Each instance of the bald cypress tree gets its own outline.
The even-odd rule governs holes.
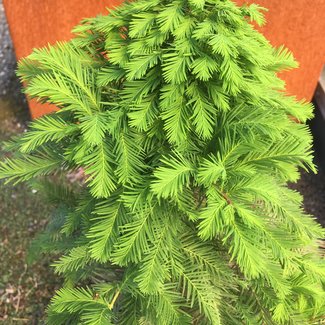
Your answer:
[[[320,226],[303,212],[301,195],[286,186],[299,178],[298,167],[314,171],[311,147],[312,138],[305,123],[312,115],[312,106],[285,94],[283,81],[277,77],[277,72],[297,67],[290,51],[282,47],[274,48],[253,26],[264,24],[263,9],[256,5],[239,7],[230,0],[139,0],[122,4],[107,15],[85,20],[75,28],[75,38],[69,42],[34,50],[30,56],[20,62],[18,73],[26,85],[26,92],[29,96],[60,107],[58,112],[33,121],[28,131],[12,142],[13,156],[1,163],[0,176],[14,182],[26,181],[55,173],[83,169],[86,181],[73,191],[50,183],[50,195],[58,207],[39,245],[46,251],[60,252],[62,256],[54,265],[56,272],[64,276],[66,285],[54,295],[48,311],[48,324],[149,324],[153,325],[220,324],[316,324],[324,314],[324,287],[325,271],[317,240],[325,235]]]

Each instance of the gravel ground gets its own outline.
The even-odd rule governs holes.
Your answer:
[[[45,227],[51,207],[43,201],[40,194],[23,183],[15,186],[9,185],[5,185],[3,181],[0,181],[0,324],[9,325],[43,325],[42,319],[46,307],[55,290],[60,286],[61,281],[59,277],[53,273],[53,268],[49,266],[54,258],[50,256],[42,257],[33,263],[27,263],[27,258],[32,241]],[[13,119],[7,118],[5,119],[0,119],[0,162],[6,153],[2,151],[2,141],[6,141],[12,136],[24,131],[24,126]],[[0,112],[2,109],[0,102]]]

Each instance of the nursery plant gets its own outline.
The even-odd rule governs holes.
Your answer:
[[[63,288],[57,291],[48,308],[48,324],[184,325],[189,324],[320,324],[325,313],[324,262],[318,245],[325,233],[314,219],[303,211],[301,194],[287,187],[287,183],[298,181],[300,168],[314,171],[310,132],[305,123],[312,115],[312,106],[286,94],[285,85],[277,73],[297,66],[290,52],[283,47],[274,48],[254,27],[264,24],[263,9],[256,4],[240,6],[229,0],[139,0],[125,3],[103,16],[87,19],[74,29],[75,37],[71,41],[38,49],[20,62],[18,72],[30,97],[56,105],[60,110],[31,122],[28,132],[14,139],[6,146],[14,153],[0,164],[0,177],[14,183],[36,179],[41,193],[47,191],[55,209],[45,232],[39,236],[33,249],[61,256],[54,263],[55,271],[65,279]],[[84,175],[74,186],[53,180],[51,175],[77,172]]]

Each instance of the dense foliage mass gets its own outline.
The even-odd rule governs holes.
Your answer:
[[[40,236],[39,242],[43,250],[62,253],[62,257],[54,264],[56,272],[65,276],[65,285],[53,298],[48,311],[48,324],[128,324],[174,325],[199,324],[316,324],[325,312],[324,280],[325,272],[317,241],[324,234],[320,226],[301,209],[302,199],[299,193],[288,188],[286,183],[298,180],[298,168],[314,169],[311,152],[311,135],[304,122],[313,115],[311,105],[297,101],[284,93],[284,82],[277,77],[277,72],[297,66],[291,54],[284,48],[273,48],[251,23],[264,24],[263,9],[256,5],[238,7],[231,0],[140,0],[126,3],[106,15],[86,20],[75,29],[76,37],[70,42],[35,50],[30,56],[20,62],[19,73],[30,96],[56,105],[60,111],[32,122],[28,131],[8,145],[16,154],[0,164],[0,177],[16,183],[44,175],[83,168],[86,182],[71,189],[50,184],[50,195],[57,208],[45,234]]]

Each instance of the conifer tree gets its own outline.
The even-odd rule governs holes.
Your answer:
[[[318,246],[324,232],[314,219],[303,212],[301,194],[288,188],[286,183],[298,181],[298,168],[316,171],[312,161],[311,134],[305,123],[312,115],[311,105],[286,95],[284,82],[277,77],[277,73],[297,66],[290,52],[283,47],[275,48],[253,27],[264,23],[263,9],[257,5],[238,6],[230,0],[140,0],[124,3],[107,15],[85,20],[74,29],[75,39],[36,50],[19,64],[19,75],[26,85],[26,93],[33,98],[56,105],[60,111],[33,121],[28,131],[7,146],[15,153],[0,164],[0,177],[15,183],[37,178],[57,207],[45,233],[39,237],[39,250],[62,254],[53,267],[65,280],[63,288],[57,291],[48,309],[48,324],[184,325],[189,324],[312,324],[320,322],[325,312],[324,286],[325,268]],[[73,189],[43,180],[43,176],[81,169],[85,172],[85,183]]]

